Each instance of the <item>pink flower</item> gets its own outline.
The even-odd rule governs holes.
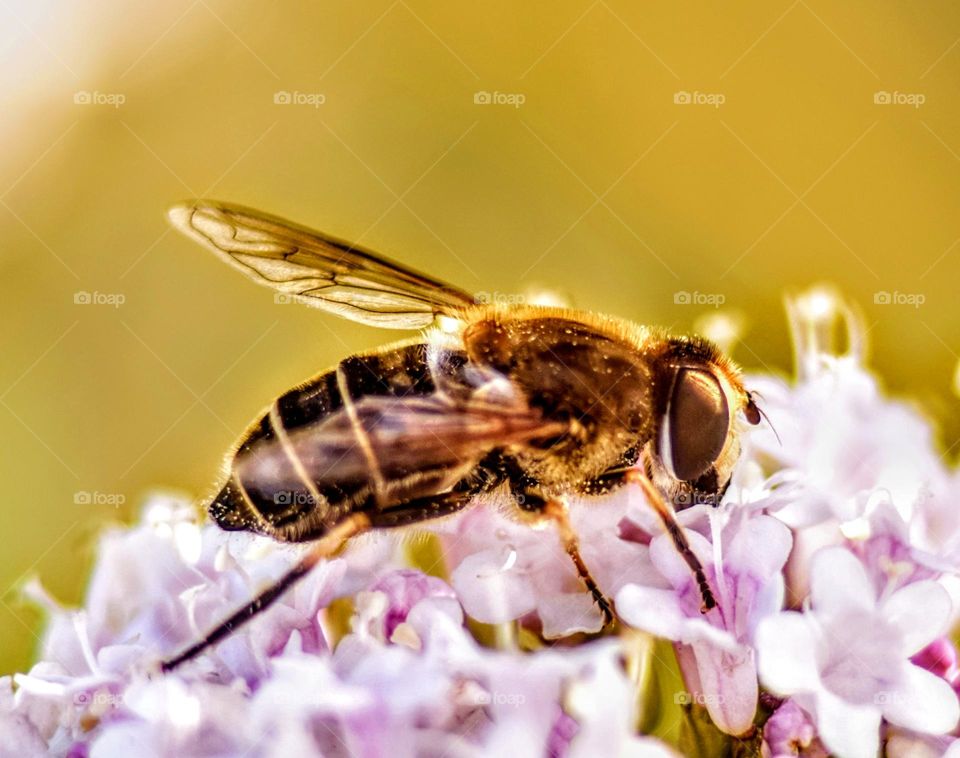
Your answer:
[[[602,626],[601,613],[584,587],[553,526],[548,523],[538,530],[516,522],[488,504],[473,509],[455,522],[453,531],[445,536],[445,552],[451,571],[451,582],[468,615],[482,622],[499,624],[536,613],[546,638],[559,638],[578,632],[599,632]],[[575,501],[570,504],[571,520],[579,536],[582,556],[601,589],[611,598],[629,581],[645,581],[653,575],[646,547],[619,539],[618,526],[634,497],[640,496],[629,488],[624,488],[606,497]]]
[[[958,669],[958,655],[956,647],[952,641],[945,637],[939,637],[917,653],[911,658],[912,662],[946,681],[956,690],[960,687],[960,669]]]
[[[762,752],[764,758],[789,758],[793,756],[808,756],[812,758],[827,758],[828,754],[818,739],[813,722],[809,715],[792,700],[787,699],[775,710],[764,726]]]
[[[168,620],[185,626],[174,633],[186,637],[223,612],[213,600],[237,603],[289,561],[288,551],[254,538],[235,539],[213,527],[197,528],[179,505],[167,500],[148,509],[144,525],[106,537],[87,603],[98,611],[68,612],[45,599],[53,618],[42,661],[0,691],[0,726],[4,731],[3,749],[14,748],[22,755],[49,753],[95,758],[123,755],[248,755],[322,754],[331,756],[545,754],[550,744],[574,758],[610,752],[661,758],[672,754],[660,742],[634,735],[634,688],[620,664],[620,646],[612,639],[569,650],[545,650],[533,655],[480,648],[465,626],[462,607],[449,584],[411,569],[395,569],[394,550],[371,542],[319,567],[276,605],[231,638],[183,668],[162,676],[154,670],[159,653],[178,646],[168,635]],[[351,592],[356,608],[349,633],[332,650],[327,638],[322,608],[332,597]]]
[[[380,599],[374,603],[376,609],[366,623],[373,622],[377,628],[373,632],[379,639],[390,640],[398,628],[406,621],[409,614],[420,601],[429,598],[448,598],[456,603],[456,595],[447,583],[439,579],[411,569],[401,569],[385,575],[371,586],[370,592],[379,595]]]
[[[757,707],[758,693],[756,666],[751,646],[756,625],[765,617],[780,610],[783,599],[783,580],[780,572],[790,551],[791,541],[789,530],[774,518],[761,515],[750,516],[747,511],[733,511],[714,545],[697,532],[687,531],[692,549],[704,565],[720,606],[706,614],[701,613],[701,598],[689,569],[666,535],[656,537],[649,548],[652,562],[669,584],[670,589],[632,584],[624,587],[616,597],[617,612],[628,623],[651,633],[680,643],[678,655],[690,690],[706,707],[715,723],[726,733],[741,734],[750,728]]]
[[[895,505],[906,515],[916,500],[942,473],[929,423],[908,406],[882,398],[874,378],[855,362],[831,361],[807,382],[791,387],[770,379],[751,379],[751,385],[764,396],[763,405],[780,439],[763,427],[749,437],[744,454],[747,459],[758,458],[774,462],[775,468],[793,473],[793,491],[774,505],[778,517],[793,527],[812,526],[832,519],[843,523],[863,516],[869,494],[877,489],[887,491]]]
[[[870,496],[862,526],[864,533],[854,535],[848,542],[848,547],[858,556],[878,595],[886,593],[920,580],[937,578],[943,569],[949,568],[950,564],[941,557],[930,553],[913,545],[910,525],[904,519],[883,491],[877,491]]]
[[[783,699],[762,727],[764,757],[826,754],[874,758],[882,739],[890,756],[960,756],[957,653],[947,634],[960,596],[960,510],[954,506],[959,474],[946,468],[932,444],[929,425],[906,405],[885,400],[861,361],[862,331],[850,308],[820,291],[788,301],[799,364],[797,385],[759,376],[748,381],[782,438],[780,445],[766,424],[743,429],[743,454],[720,507],[693,505],[676,514],[720,604],[704,615],[694,578],[637,488],[626,487],[599,498],[576,498],[568,504],[584,562],[625,623],[674,642],[685,692],[656,692],[641,659],[610,633],[588,642],[568,639],[554,646],[544,640],[601,631],[601,616],[549,522],[537,528],[512,520],[500,493],[484,497],[454,517],[425,527],[440,535],[449,582],[410,569],[394,533],[368,535],[316,568],[272,607],[187,665],[161,677],[156,663],[194,640],[290,567],[302,548],[195,524],[193,508],[171,495],[153,498],[138,525],[104,534],[84,608],[66,611],[34,585],[30,591],[50,617],[39,661],[28,671],[0,681],[0,752],[94,758],[136,754],[280,756],[550,755],[565,758],[617,755],[665,758],[670,748],[636,731],[637,700],[651,698],[701,703],[720,730],[739,737],[761,717],[759,684]],[[483,648],[473,636],[466,618],[494,624],[519,624],[523,650]],[[842,314],[852,346],[847,355],[834,354],[829,331]],[[353,610],[347,634],[326,609],[338,597]],[[796,611],[782,612],[787,587]]]
[[[938,735],[954,729],[960,716],[957,697],[948,683],[909,660],[943,632],[951,612],[951,599],[941,586],[930,580],[914,582],[880,598],[863,566],[848,549],[827,547],[815,556],[811,569],[811,607],[803,613],[787,612],[764,619],[757,630],[757,648],[761,681],[778,695],[790,696],[815,718],[819,734],[828,749],[845,756],[874,757],[879,747],[881,719],[915,731]]]

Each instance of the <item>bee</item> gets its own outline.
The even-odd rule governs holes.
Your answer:
[[[161,664],[168,671],[195,656],[266,607],[321,560],[335,554],[351,538],[368,530],[407,527],[459,512],[483,495],[507,491],[515,516],[536,526],[552,522],[583,583],[609,624],[614,620],[613,605],[601,592],[581,557],[566,507],[570,497],[600,494],[629,483],[640,487],[696,579],[705,612],[717,605],[709,581],[674,516],[673,506],[719,502],[739,454],[737,414],[756,425],[762,417],[736,366],[704,338],[675,336],[614,317],[556,307],[478,302],[470,294],[363,248],[239,205],[204,200],[177,205],[168,213],[174,226],[256,281],[289,298],[368,325],[420,331],[419,336],[348,358],[279,396],[248,428],[229,458],[226,481],[207,509],[220,528],[252,532],[285,542],[312,542],[310,550],[287,574],[189,648]]]

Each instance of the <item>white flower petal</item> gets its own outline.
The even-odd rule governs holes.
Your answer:
[[[800,692],[813,690],[819,686],[814,635],[808,621],[802,614],[795,612],[785,612],[764,619],[757,628],[756,641],[760,679],[770,689],[780,695],[789,695]]]
[[[795,499],[786,500],[786,504],[776,509],[775,516],[793,529],[803,529],[818,525],[833,517],[832,502],[824,495],[811,487],[799,490]]]
[[[657,636],[689,644],[698,641],[708,642],[724,650],[735,651],[741,649],[733,635],[709,623],[698,613],[696,617],[686,616],[674,591],[631,585],[626,585],[617,596],[615,603],[619,616],[632,626],[649,632]]]
[[[787,561],[793,542],[790,530],[781,522],[770,516],[759,515],[742,523],[725,551],[725,563],[729,570],[744,572],[765,579],[779,572]]]
[[[880,744],[880,733],[881,713],[879,708],[868,706],[855,706],[850,704],[826,690],[821,690],[817,693],[816,704],[818,730],[821,740],[830,751],[844,758],[877,758]]]
[[[594,633],[600,631],[603,625],[602,614],[590,594],[586,592],[568,593],[552,595],[538,605],[537,611],[542,623],[544,637],[551,639],[562,638],[578,632]]]
[[[704,703],[712,719],[721,730],[729,734],[739,735],[751,728],[756,711],[758,698],[757,674],[752,651],[745,647],[735,652],[721,650],[702,642],[695,642],[692,647],[695,654]]]
[[[901,685],[886,697],[882,707],[884,717],[892,723],[916,731],[932,734],[943,734],[953,729],[960,719],[960,707],[956,694],[946,681],[930,672],[911,664],[905,664]]]
[[[535,609],[537,598],[531,583],[526,575],[508,561],[508,551],[491,549],[479,552],[464,559],[451,576],[451,582],[467,614],[479,621],[486,623],[501,623],[516,619]]]
[[[862,564],[849,550],[839,547],[828,547],[817,552],[812,559],[810,571],[811,598],[814,610],[819,614],[832,614],[856,609],[871,610],[876,606],[876,593]]]
[[[650,547],[650,557],[659,572],[670,581],[674,587],[680,587],[694,583],[694,578],[688,565],[677,550],[671,537],[661,533],[652,540]],[[693,552],[705,567],[713,563],[713,547],[707,539],[697,532],[687,529],[683,529]]]
[[[952,610],[952,603],[948,592],[940,585],[933,581],[919,581],[901,588],[882,603],[882,614],[885,619],[896,626],[904,636],[905,654],[909,657],[924,648],[946,629]]]
[[[113,758],[117,756],[142,754],[144,750],[143,725],[135,722],[111,725],[109,729],[103,731],[93,742],[89,751],[90,758]]]
[[[674,591],[651,588],[632,584],[624,587],[615,597],[615,604],[619,616],[633,627],[639,628],[657,636],[676,640],[686,620]]]

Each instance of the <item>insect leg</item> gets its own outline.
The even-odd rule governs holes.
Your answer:
[[[554,499],[550,499],[545,502],[542,514],[556,524],[560,537],[566,551],[571,558],[581,579],[591,594],[595,602],[603,615],[605,627],[612,624],[615,618],[612,606],[612,601],[608,600],[597,585],[582,558],[579,551],[579,542],[575,531],[570,523],[568,509],[564,502]]]
[[[544,498],[528,489],[513,493],[517,496],[520,509],[529,517],[536,520],[551,520],[555,525],[565,550],[572,560],[580,578],[592,596],[603,616],[605,626],[612,624],[615,618],[612,603],[602,592],[594,580],[579,551],[579,539],[569,519],[568,508],[563,501],[551,498]]]
[[[643,491],[648,502],[660,518],[675,547],[692,572],[697,583],[702,601],[701,611],[705,613],[718,605],[716,601],[702,565],[692,549],[681,527],[676,520],[673,511],[641,469],[631,468],[623,471],[623,481],[627,484],[638,484]]]
[[[478,486],[460,490],[455,490],[439,495],[413,499],[404,503],[381,510],[369,511],[368,515],[372,528],[383,529],[400,528],[442,517],[456,512],[468,505],[473,498],[484,492],[486,488]]]
[[[370,520],[366,514],[355,513],[339,523],[315,543],[301,560],[271,586],[264,590],[252,600],[214,628],[202,639],[172,658],[161,663],[161,671],[167,672],[192,659],[211,646],[219,642],[257,614],[271,605],[288,589],[309,572],[320,560],[333,556],[345,543],[348,539],[370,528]]]
[[[207,634],[204,638],[171,659],[161,663],[161,670],[166,672],[195,657],[230,634],[258,613],[267,608],[295,583],[304,576],[322,559],[332,557],[351,537],[373,528],[394,528],[406,526],[450,514],[465,507],[483,487],[479,486],[462,490],[456,490],[439,495],[420,498],[383,510],[373,510],[353,514],[335,526],[316,542],[302,559],[277,581]]]

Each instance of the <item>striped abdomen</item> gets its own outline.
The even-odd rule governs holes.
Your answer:
[[[560,434],[567,426],[544,420],[501,374],[470,366],[463,351],[441,350],[431,367],[426,344],[418,343],[346,359],[333,369],[282,395],[249,431],[234,456],[228,481],[210,507],[211,516],[225,529],[255,531],[281,540],[298,541],[319,537],[350,513],[366,512],[374,526],[396,526],[454,510],[470,497],[499,482],[498,473],[480,464],[498,448]]]

